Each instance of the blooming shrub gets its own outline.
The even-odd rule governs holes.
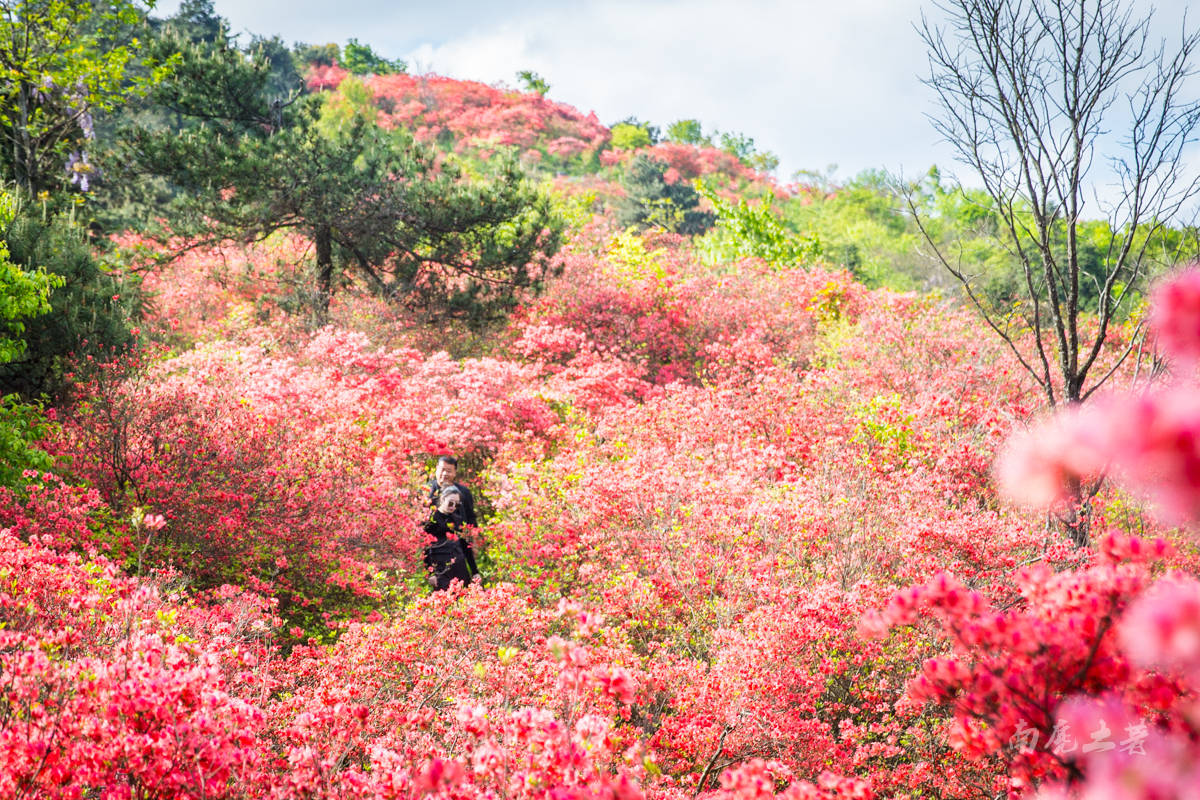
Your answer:
[[[460,151],[469,148],[478,151],[510,146],[530,155],[526,161],[539,164],[544,158],[561,165],[586,160],[607,143],[610,134],[593,113],[585,115],[568,105],[552,101],[538,94],[503,89],[472,81],[458,80],[442,76],[396,73],[368,76],[363,80],[380,110],[377,122],[384,127],[402,126],[413,131],[419,141],[448,143]],[[335,89],[348,73],[336,67],[312,67],[307,85],[314,90]]]
[[[1006,611],[948,575],[893,596],[881,618],[870,618],[868,628],[911,623],[931,613],[953,646],[949,654],[928,659],[908,687],[913,702],[938,704],[950,713],[950,744],[972,758],[996,758],[1010,794],[1048,786],[1052,796],[1074,792],[1090,797],[1119,786],[1132,797],[1183,796],[1194,790],[1200,730],[1196,727],[1197,591],[1195,579],[1172,571],[1155,582],[1150,566],[1173,555],[1166,540],[1129,537],[1114,530],[1101,541],[1093,563],[1055,574],[1045,564],[1027,568],[1013,576],[1019,596],[1005,603]],[[1067,409],[1016,440],[1002,461],[1001,476],[1008,490],[1027,503],[1046,506],[1074,496],[1079,484],[1115,467],[1116,478],[1146,495],[1169,522],[1197,519],[1196,425],[1200,418],[1200,396],[1195,389],[1195,299],[1196,271],[1187,271],[1157,290],[1152,318],[1160,346],[1174,359],[1175,373],[1167,383],[1138,394],[1114,394],[1085,409]]]
[[[563,604],[557,609],[536,608],[511,585],[501,584],[483,592],[474,589],[463,596],[436,594],[408,607],[404,616],[382,625],[352,626],[331,651],[312,649],[292,659],[296,691],[276,706],[275,713],[283,721],[282,735],[303,758],[291,762],[293,780],[315,782],[324,775],[332,792],[367,785],[389,797],[434,790],[440,784],[459,797],[482,797],[500,793],[529,798],[555,796],[564,792],[639,797],[638,781],[645,771],[635,738],[628,729],[629,706],[640,694],[637,666],[597,615]]]
[[[761,189],[771,185],[771,181],[728,152],[716,148],[675,142],[664,142],[648,147],[625,151],[611,151],[605,154],[604,163],[608,165],[624,164],[636,153],[643,153],[668,165],[666,180],[671,183],[682,180],[689,181],[709,176],[723,179],[723,188],[737,189],[744,185],[753,185]]]
[[[264,722],[262,711],[234,693],[255,686],[252,676],[269,652],[263,639],[274,625],[268,606],[230,587],[213,603],[200,607],[182,602],[167,591],[170,575],[152,581],[129,579],[102,556],[87,560],[46,547],[35,531],[25,543],[7,529],[0,530],[0,727],[0,795],[7,797],[128,797],[151,792],[160,797],[226,797],[259,768],[263,754],[256,738]]]
[[[307,628],[368,611],[380,597],[380,570],[410,575],[418,571],[422,509],[412,489],[413,474],[430,452],[487,453],[509,438],[536,450],[551,436],[557,419],[542,401],[517,389],[527,369],[490,360],[455,363],[443,354],[427,358],[414,351],[377,351],[362,336],[325,328],[293,351],[266,335],[258,345],[211,344],[162,361],[107,368],[81,390],[88,397],[65,417],[59,452],[71,455],[72,474],[92,485],[107,504],[123,516],[142,506],[160,510],[168,524],[142,541],[119,541],[111,555],[127,562],[177,566],[202,590],[233,582],[279,598],[283,615]],[[76,533],[84,545],[91,535],[84,529]]]
[[[644,380],[660,385],[678,381],[694,381],[733,367],[752,370],[781,358],[802,361],[810,355],[814,320],[826,312],[818,308],[839,292],[846,292],[845,303],[833,313],[853,315],[853,289],[846,275],[794,269],[781,276],[748,263],[739,271],[715,275],[696,264],[683,237],[666,235],[640,237],[624,234],[602,240],[600,254],[579,248],[564,257],[564,279],[554,284],[544,297],[529,305],[514,322],[516,352],[528,359],[539,359],[552,370],[614,359],[633,365]]]
[[[167,264],[155,263],[162,247],[133,233],[115,237],[116,243],[131,258],[141,263],[142,287],[151,301],[146,320],[159,337],[175,345],[190,346],[195,340],[227,336],[272,317],[280,320],[287,295],[295,292],[302,279],[302,265],[307,245],[299,235],[280,235],[266,242],[249,245],[230,243],[218,247],[185,250],[181,256]]]
[[[1095,794],[1119,785],[1137,796],[1182,795],[1196,783],[1197,589],[1195,549],[1165,526],[1196,519],[1195,275],[1162,288],[1152,318],[1173,376],[1144,395],[1115,395],[1023,430],[1038,410],[1030,381],[972,317],[934,298],[866,290],[843,271],[704,263],[681,236],[620,234],[598,213],[561,254],[564,271],[490,339],[468,340],[450,328],[413,330],[411,316],[350,292],[335,299],[328,328],[307,331],[282,299],[307,247],[298,239],[202,252],[148,273],[164,347],[103,368],[81,364],[74,403],[55,410],[62,429],[47,443],[61,474],[29,473],[24,491],[0,495],[0,737],[2,796],[319,798],[402,797],[652,800]],[[410,125],[421,138],[479,153],[510,146],[550,168],[600,152],[608,134],[595,120],[541,98],[429,75],[369,78],[384,123]],[[428,595],[421,574],[421,479],[439,452],[457,453],[482,515],[476,541],[485,584]],[[1097,498],[1095,547],[1076,549],[1031,511],[1003,502],[998,486],[1044,507],[1108,470],[1113,478]],[[723,154],[660,144],[677,180],[703,174],[754,180]],[[335,66],[313,72],[314,88],[337,86],[342,74]],[[592,215],[594,202],[576,194],[578,217]]]

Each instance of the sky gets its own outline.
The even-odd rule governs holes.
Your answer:
[[[631,116],[664,127],[677,119],[698,118],[706,129],[743,133],[781,158],[777,176],[786,181],[798,170],[835,171],[843,179],[870,167],[914,177],[936,164],[948,173],[963,173],[925,115],[934,111],[932,95],[919,80],[928,70],[923,46],[913,26],[923,11],[937,13],[930,0],[667,0],[337,0],[214,0],[215,11],[229,20],[234,32],[281,36],[287,43],[344,43],[352,36],[388,59],[403,58],[413,73],[433,72],[458,78],[518,86],[517,71],[534,70],[550,84],[549,98],[595,113],[606,125]],[[1179,20],[1188,0],[1163,0],[1161,18]],[[156,16],[168,16],[178,7],[178,0],[160,1]]]

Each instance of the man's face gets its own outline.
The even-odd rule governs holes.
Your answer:
[[[438,461],[435,471],[435,479],[440,486],[447,486],[453,484],[456,478],[456,466],[444,461]]]

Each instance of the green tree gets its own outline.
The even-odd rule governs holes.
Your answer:
[[[655,126],[631,116],[612,125],[610,129],[611,135],[610,143],[613,148],[630,150],[657,144],[659,140],[659,129]]]
[[[25,402],[16,394],[0,397],[0,486],[21,494],[30,481],[24,474],[26,470],[50,471],[55,465],[54,459],[37,445],[50,434],[52,423],[46,418],[41,404]]]
[[[611,134],[610,144],[614,149],[631,150],[650,146],[653,141],[645,128],[625,122],[615,124],[610,130]]]
[[[0,394],[17,393],[27,399],[59,396],[64,388],[64,372],[70,363],[88,358],[108,358],[133,342],[131,328],[142,312],[142,297],[136,282],[98,258],[86,228],[75,219],[76,204],[71,203],[56,212],[51,202],[32,203],[13,195],[8,202],[11,210],[0,217],[0,239],[13,264],[26,273],[44,275],[50,287],[44,304],[39,301],[39,313],[23,321],[18,354],[0,366]]]
[[[374,74],[381,75],[407,72],[407,64],[402,60],[389,60],[377,55],[369,45],[360,43],[352,37],[342,49],[342,65],[353,74],[360,75]]]
[[[716,215],[716,226],[697,243],[697,248],[710,263],[725,263],[744,258],[757,258],[777,266],[792,266],[808,262],[822,254],[821,240],[813,235],[799,235],[789,229],[776,213],[774,206],[775,196],[768,191],[759,204],[751,205],[744,197],[732,202],[722,197],[709,186],[698,184],[698,190],[714,208]]]
[[[758,171],[764,173],[772,173],[779,167],[780,161],[779,157],[775,153],[768,151],[756,151],[746,162],[749,166]]]
[[[12,261],[6,239],[0,239],[0,376],[8,365],[23,358],[29,350],[26,334],[26,321],[50,312],[50,292],[62,284],[62,278],[39,269],[25,269]],[[53,466],[53,459],[35,445],[47,434],[49,425],[40,406],[24,402],[17,394],[7,394],[0,398],[0,486],[19,492],[27,481],[23,473],[28,469],[47,470]],[[0,191],[0,229],[8,230],[19,213],[20,205],[16,196],[6,191]]]
[[[155,103],[142,92],[133,92],[125,101],[95,115],[95,138],[89,145],[87,152],[100,179],[99,188],[94,187],[85,206],[95,225],[104,231],[137,230],[143,225],[147,209],[132,202],[133,197],[155,196],[156,204],[169,203],[174,192],[163,180],[144,175],[134,183],[118,178],[122,166],[113,162],[112,145],[123,128],[134,126],[165,131],[181,131],[194,126],[193,121]],[[157,63],[176,63],[177,52],[183,44],[206,47],[229,36],[229,26],[223,18],[216,14],[211,0],[185,0],[175,14],[165,19],[148,18],[144,26],[139,25],[129,31],[129,35],[138,34],[141,45],[137,54],[125,67],[126,80],[133,84],[150,82]],[[302,83],[297,75],[294,82],[297,87]],[[163,38],[171,40],[169,45],[162,45]]]
[[[194,242],[261,238],[279,230],[296,229],[314,242],[315,268],[308,300],[318,320],[325,318],[330,298],[346,273],[398,302],[483,326],[512,306],[518,290],[531,287],[542,270],[533,268],[557,249],[562,228],[547,198],[530,185],[513,161],[497,160],[486,174],[467,175],[454,161],[439,162],[404,129],[384,130],[374,124],[372,113],[348,95],[350,114],[327,113],[323,96],[282,97],[269,92],[270,64],[259,54],[247,55],[225,40],[208,47],[185,45],[175,77],[155,88],[155,102],[200,124],[179,134],[138,128],[125,132],[119,162],[126,164],[131,183],[146,175],[164,176],[177,192],[170,208],[171,232],[197,237]]]
[[[699,195],[693,186],[683,181],[668,183],[665,178],[667,163],[644,154],[638,154],[630,161],[622,182],[627,193],[617,205],[617,220],[623,226],[638,229],[656,228],[691,235],[703,233],[713,224],[713,213],[698,209]]]
[[[732,132],[720,132],[719,137],[719,145],[721,149],[744,161],[749,159],[756,151],[754,139],[744,134]]]
[[[763,172],[770,172],[777,168],[779,163],[778,156],[768,151],[761,151],[756,148],[754,139],[741,133],[723,132],[719,134],[720,148],[736,157],[746,165]]]
[[[702,146],[712,146],[712,138],[704,134],[702,124],[697,119],[682,119],[674,122],[667,126],[666,133],[666,139],[672,142]]]
[[[152,0],[144,5],[126,0],[3,0],[0,4],[0,158],[5,174],[31,195],[73,184],[86,191],[90,188],[95,171],[85,148],[94,135],[93,114],[108,110],[164,76],[170,62],[155,63],[144,78],[130,82],[126,69],[140,48],[140,40],[129,34],[144,22],[143,9],[153,6]]]
[[[0,239],[0,331],[0,365],[9,363],[21,357],[27,351],[27,344],[24,338],[25,328],[24,320],[50,311],[49,296],[52,289],[61,283],[61,279],[48,275],[43,269],[23,269],[21,265],[12,261],[7,241]],[[17,215],[19,204],[16,196],[6,191],[0,191],[0,229],[8,230]]]
[[[223,36],[228,35],[228,25],[225,19],[216,14],[213,0],[183,0],[175,13],[163,23],[177,36],[191,42],[201,42],[214,43]]]
[[[299,64],[306,65],[312,64],[320,66],[329,66],[341,62],[342,58],[340,45],[332,42],[318,45],[302,43],[297,43],[293,51],[294,57]]]
[[[528,92],[532,92],[544,97],[548,93],[550,86],[546,80],[536,72],[529,70],[522,70],[517,73],[517,77]]]
[[[343,79],[336,89],[327,96],[324,103],[320,104],[317,126],[321,133],[331,139],[336,139],[358,121],[373,123],[379,114],[374,96],[368,86],[356,76],[351,75]]]

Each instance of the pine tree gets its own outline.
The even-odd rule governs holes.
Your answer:
[[[450,160],[443,161],[404,130],[385,130],[374,124],[372,107],[333,122],[322,118],[323,96],[281,91],[263,49],[245,54],[223,35],[213,44],[164,39],[155,46],[182,53],[173,78],[156,87],[152,100],[192,123],[176,133],[133,125],[124,131],[115,164],[122,164],[129,186],[145,185],[148,178],[165,178],[175,194],[167,214],[172,234],[190,237],[193,242],[260,239],[280,230],[296,230],[312,240],[316,257],[310,304],[318,321],[323,320],[344,273],[395,300],[479,326],[497,318],[515,303],[515,290],[532,286],[542,271],[534,267],[558,249],[561,227],[546,197],[529,184],[514,162],[500,160],[489,175],[469,177]]]

